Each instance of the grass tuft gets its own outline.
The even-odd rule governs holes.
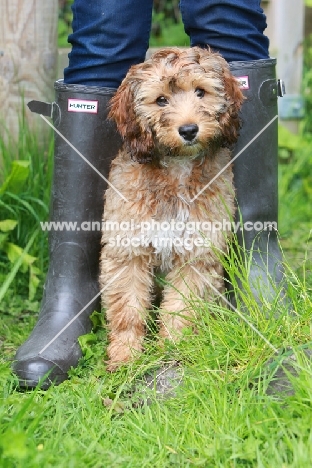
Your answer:
[[[108,374],[105,368],[107,333],[105,321],[98,316],[93,318],[99,329],[82,340],[85,353],[77,368],[70,371],[70,380],[47,391],[18,392],[16,378],[11,374],[10,365],[17,347],[27,337],[35,322],[43,276],[39,275],[40,283],[34,296],[29,299],[29,266],[12,273],[14,267],[0,243],[1,285],[10,274],[14,276],[0,304],[0,389],[0,468],[73,467],[176,467],[307,467],[311,465],[312,453],[311,419],[312,413],[312,364],[299,349],[304,344],[310,346],[312,306],[311,297],[311,211],[309,176],[310,153],[303,148],[296,148],[287,163],[281,165],[280,199],[281,203],[281,244],[284,250],[288,293],[294,312],[290,315],[276,292],[276,301],[259,307],[248,287],[248,264],[242,261],[239,249],[233,250],[227,259],[227,268],[236,293],[237,308],[244,314],[243,303],[248,305],[247,320],[278,350],[292,346],[298,349],[298,360],[302,370],[299,377],[294,380],[295,395],[277,398],[266,394],[267,379],[264,374],[264,365],[275,352],[237,312],[220,301],[211,306],[194,296],[191,301],[196,317],[197,335],[188,329],[179,344],[166,343],[164,348],[158,347],[153,326],[145,345],[145,353],[133,364],[121,367],[115,374]],[[52,169],[52,141],[46,154],[38,147],[35,137],[24,127],[17,143],[0,143],[2,158],[1,184],[5,184],[11,174],[14,161],[26,161],[27,174],[20,169],[23,184],[10,183],[11,189],[1,192],[1,221],[9,219],[16,222],[1,225],[7,241],[24,250],[34,235],[28,254],[36,258],[36,264],[41,271],[46,271],[46,236],[42,231],[36,233],[39,219],[46,220]],[[146,372],[154,372],[162,363],[177,360],[183,369],[183,383],[171,398],[162,402],[156,399],[152,390],[149,396],[152,405],[135,406],[138,399],[146,397],[145,393],[133,395],[132,390]],[[239,295],[239,281],[245,286],[245,295]]]

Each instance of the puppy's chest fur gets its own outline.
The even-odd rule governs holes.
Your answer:
[[[181,162],[174,164],[170,164],[162,169],[165,180],[165,185],[161,184],[161,191],[157,186],[149,187],[150,197],[148,197],[153,207],[152,212],[145,214],[145,218],[142,225],[146,227],[142,233],[145,244],[152,246],[157,263],[163,271],[171,270],[174,254],[183,255],[186,245],[188,249],[194,246],[191,244],[195,231],[191,225],[194,215],[190,193],[191,176],[193,168],[193,162],[189,161]]]
[[[134,229],[113,234],[130,239],[139,238],[141,242],[139,247],[130,243],[125,248],[129,255],[147,253],[152,256],[152,263],[159,266],[164,270],[170,269],[175,256],[184,257],[186,262],[190,256],[199,255],[207,251],[207,237],[213,245],[221,248],[220,241],[214,232],[205,232],[205,247],[194,245],[194,239],[203,238],[201,223],[221,222],[224,218],[228,219],[234,213],[232,178],[231,167],[227,168],[211,185],[207,186],[216,175],[221,172],[229,161],[229,150],[221,149],[216,157],[211,158],[207,157],[191,160],[171,160],[162,165],[145,164],[141,165],[128,160],[122,151],[113,162],[110,174],[110,181],[124,196],[129,201],[125,201],[110,187],[106,193],[106,203],[104,214],[104,221],[127,221]],[[103,232],[103,242],[107,241],[107,236]]]

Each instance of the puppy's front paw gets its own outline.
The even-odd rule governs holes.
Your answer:
[[[124,363],[120,362],[118,362],[110,361],[110,360],[106,362],[107,366],[106,365],[106,370],[109,372],[114,372]]]
[[[115,339],[110,342],[108,349],[108,355],[109,359],[107,362],[107,371],[112,372],[116,371],[120,366],[134,360],[138,354],[142,352],[142,346],[140,342],[136,341],[131,341],[133,342],[128,341],[127,343],[119,339]]]

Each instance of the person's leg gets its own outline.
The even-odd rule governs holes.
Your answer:
[[[131,65],[144,60],[148,42],[149,31],[151,23],[152,1],[144,0],[127,0],[120,2],[113,0],[75,0],[73,7],[74,16],[73,33],[70,37],[72,45],[69,66],[65,71],[65,80],[56,81],[56,102],[49,106],[34,101],[30,105],[31,110],[42,113],[44,107],[48,116],[51,110],[55,127],[67,141],[56,133],[54,173],[51,201],[51,221],[76,223],[76,230],[57,230],[50,232],[49,241],[50,265],[45,284],[39,319],[30,337],[17,351],[13,368],[19,379],[21,387],[34,387],[49,372],[49,377],[41,386],[46,389],[52,382],[59,383],[66,379],[68,370],[77,364],[82,353],[77,338],[91,330],[90,314],[100,307],[98,276],[101,232],[97,230],[89,230],[94,222],[98,229],[102,219],[103,197],[111,160],[117,153],[120,143],[120,138],[111,122],[107,120],[108,103]],[[83,158],[67,144],[68,140],[80,153]]]
[[[73,32],[67,40],[72,44],[72,50],[69,55],[69,65],[64,71],[64,81],[68,84],[81,84],[91,86],[101,86],[113,88],[117,88],[131,66],[144,61],[146,52],[148,48],[151,27],[152,7],[152,0],[127,0],[123,1],[109,0],[75,0],[73,7]]]
[[[268,48],[269,44],[269,40],[263,33],[266,27],[266,18],[260,5],[260,0],[200,0],[192,2],[188,0],[180,0],[180,7],[183,21],[186,33],[190,36],[191,42],[191,46],[198,46],[205,47],[208,45],[215,51],[220,53],[228,62],[235,61],[245,61],[269,58]]]
[[[247,223],[247,229],[238,233],[238,242],[248,253],[252,251],[253,261],[249,276],[249,283],[257,300],[262,296],[269,300],[273,298],[276,293],[274,289],[279,286],[282,280],[281,255],[276,234],[278,205],[277,164],[277,101],[278,93],[275,75],[275,60],[269,58],[268,39],[263,33],[266,26],[266,19],[259,0],[200,0],[196,2],[181,0],[181,10],[186,30],[190,35],[192,45],[209,46],[215,51],[220,52],[230,63],[231,70],[234,75],[241,78],[243,91],[246,98],[241,111],[242,126],[237,144],[233,150],[233,157],[242,152],[234,162],[234,177],[238,207],[237,222],[242,215],[243,223]],[[271,231],[260,232],[265,223],[272,223],[274,227]],[[252,144],[246,147],[253,140]]]

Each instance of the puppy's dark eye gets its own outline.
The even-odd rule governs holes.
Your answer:
[[[167,105],[169,103],[167,99],[163,96],[159,96],[156,100],[156,102],[158,106],[163,107]]]
[[[201,88],[197,88],[195,89],[195,93],[199,98],[203,98],[205,94],[205,90]]]

